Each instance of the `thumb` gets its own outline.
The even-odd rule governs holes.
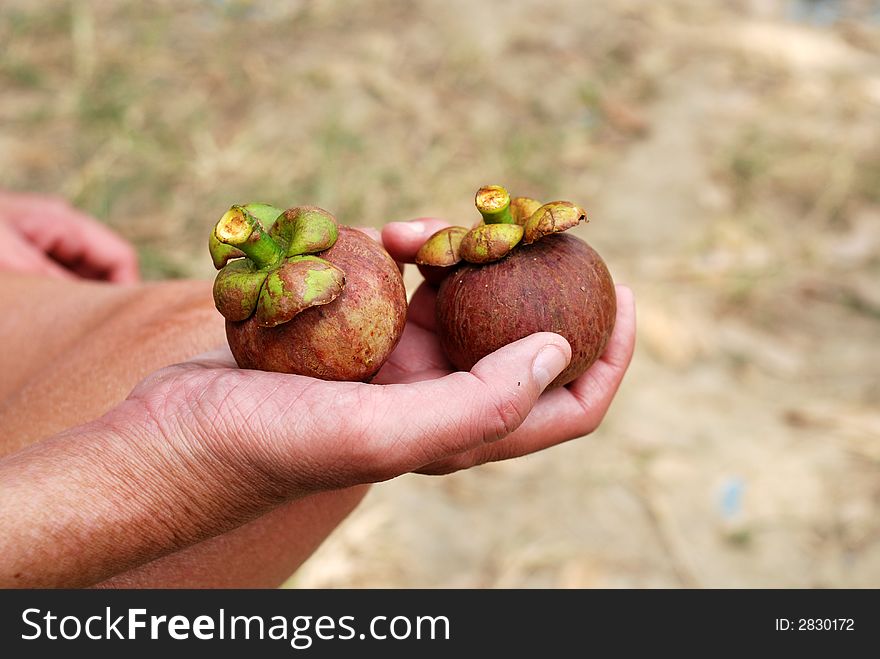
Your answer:
[[[562,336],[551,333],[537,333],[510,344],[485,357],[468,372],[459,372],[434,380],[405,385],[392,385],[372,388],[369,403],[373,410],[371,427],[356,434],[367,439],[369,457],[360,464],[374,464],[380,468],[376,480],[382,480],[417,469],[425,465],[503,438],[517,428],[526,418],[542,392],[567,366],[571,357],[570,345]]]
[[[385,225],[382,230],[382,243],[394,260],[400,263],[412,263],[419,249],[430,236],[441,229],[448,227],[450,223],[438,218],[423,217],[415,220],[391,222]]]

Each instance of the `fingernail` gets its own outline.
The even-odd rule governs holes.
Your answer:
[[[547,345],[540,350],[533,361],[532,368],[533,376],[542,391],[567,367],[567,358],[560,349],[553,345]]]
[[[389,223],[414,234],[422,235],[425,231],[426,227],[424,222],[416,220],[412,221],[397,221]]]

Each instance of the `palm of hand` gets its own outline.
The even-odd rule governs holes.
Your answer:
[[[411,471],[434,474],[448,473],[483,463],[525,455],[593,431],[601,421],[619,385],[633,352],[634,318],[631,293],[625,287],[618,287],[619,308],[615,332],[604,354],[588,372],[569,385],[541,394],[528,369],[533,356],[551,337],[560,351],[568,350],[566,342],[556,335],[538,333],[489,355],[469,373],[455,372],[443,353],[433,325],[435,292],[424,283],[413,295],[402,340],[371,384],[321,381],[299,376],[238,369],[228,348],[158,372],[135,389],[131,399],[145,404],[168,437],[185,437],[223,447],[221,460],[236,459],[237,454],[261,461],[260,469],[289,489],[306,491],[315,480],[330,488],[384,480]]]

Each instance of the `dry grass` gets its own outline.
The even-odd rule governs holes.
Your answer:
[[[473,190],[494,181],[537,198],[571,197],[587,206],[593,222],[580,232],[604,254],[616,278],[635,287],[640,309],[639,349],[631,373],[603,428],[592,437],[515,463],[492,465],[444,479],[409,477],[380,487],[292,582],[297,585],[480,586],[850,586],[880,586],[880,379],[880,56],[880,28],[855,18],[815,26],[792,21],[809,3],[706,3],[697,1],[586,3],[569,0],[501,2],[105,2],[35,3],[13,0],[0,11],[0,186],[65,194],[137,243],[149,277],[211,276],[203,241],[211,223],[232,202],[315,203],[336,211],[344,222],[375,225],[425,213],[469,223]],[[852,12],[876,9],[876,2],[850,2]]]
[[[493,8],[469,2],[430,13],[408,3],[385,1],[355,8],[346,3],[291,3],[287,9],[269,8],[269,3],[220,2],[112,3],[49,3],[41,9],[23,1],[5,9],[1,38],[6,45],[0,63],[5,93],[3,185],[62,191],[80,205],[120,228],[141,246],[150,276],[204,274],[201,236],[220,209],[243,199],[266,199],[283,205],[309,201],[335,210],[345,222],[379,225],[391,219],[427,212],[470,217],[472,192],[483,180],[498,180],[545,198],[564,192],[562,170],[580,179],[588,164],[601,155],[596,146],[607,136],[599,116],[604,87],[633,86],[622,81],[631,30],[616,34],[601,27],[602,13],[582,15],[579,25],[565,26],[549,38],[515,15],[495,21]],[[577,43],[583,31],[596,35],[589,44]],[[170,237],[180,242],[169,250]]]

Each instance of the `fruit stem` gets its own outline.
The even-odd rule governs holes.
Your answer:
[[[234,206],[220,218],[214,230],[215,236],[222,243],[238,248],[260,269],[275,266],[281,261],[284,255],[282,248],[265,230],[259,221],[245,209],[240,206]]]
[[[514,224],[516,223],[510,211],[510,196],[506,189],[501,186],[495,185],[481,187],[476,194],[475,201],[476,206],[486,224]]]

